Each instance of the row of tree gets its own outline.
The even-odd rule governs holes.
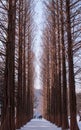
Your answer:
[[[1,119],[1,123],[0,130],[13,130],[18,129],[28,121],[32,118],[33,114],[33,77],[34,79],[33,72],[33,59],[34,57],[32,49],[32,33],[33,27],[32,29],[32,24],[31,20],[32,12],[31,10],[32,6],[31,1],[33,4],[33,1],[29,0],[0,0],[0,82],[0,101]]]
[[[81,18],[79,17],[81,14],[80,10],[81,6],[81,4],[80,0],[75,1],[75,0],[50,0],[52,1],[45,2],[46,14],[46,22],[43,33],[43,50],[42,69],[42,77],[41,77],[43,85],[43,90],[44,96],[43,100],[44,116],[46,118],[57,125],[58,127],[62,127],[62,129],[68,129],[69,127],[68,117],[69,115],[70,117],[70,130],[79,130],[77,123],[77,117],[76,100],[75,81],[75,79],[77,82],[80,77],[81,68],[79,63],[76,62],[80,55],[81,49]],[[70,112],[68,116],[68,99],[69,99],[69,108]],[[76,76],[79,78],[76,80]]]

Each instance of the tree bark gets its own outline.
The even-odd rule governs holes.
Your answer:
[[[70,0],[66,0],[66,9],[67,23],[67,35],[68,49],[68,58],[69,72],[69,89],[70,103],[70,129],[73,130],[79,130],[79,128],[77,124],[77,122],[76,115],[77,117],[76,112],[76,100],[75,87],[74,72],[73,57],[72,43],[71,28],[70,12]]]
[[[15,87],[14,78],[15,60],[15,21],[16,17],[15,19],[16,15],[16,0],[13,3],[12,0],[9,0],[9,4],[8,17],[8,29],[7,34],[8,34],[6,46],[6,59],[5,72],[5,76],[4,81],[5,79],[4,90],[5,88],[4,93],[4,97],[3,108],[2,112],[4,112],[2,116],[2,121],[1,130],[5,130],[6,129],[11,130],[15,130],[15,118],[14,103],[14,93]]]

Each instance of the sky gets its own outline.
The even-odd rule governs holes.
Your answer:
[[[35,58],[34,68],[35,66],[35,78],[36,76],[34,86],[36,89],[40,89],[41,87],[40,72],[40,62],[41,64],[40,60],[42,55],[41,43],[42,41],[41,37],[42,39],[42,29],[44,20],[43,22],[44,18],[43,20],[43,5],[42,0],[35,0],[35,8],[34,9],[35,13],[34,17],[35,27],[35,40],[34,44],[35,42],[34,46]]]

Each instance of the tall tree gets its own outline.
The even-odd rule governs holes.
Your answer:
[[[13,3],[12,0],[9,0],[8,18],[8,29],[7,33],[8,37],[7,36],[6,51],[6,58],[5,73],[5,77],[4,81],[5,79],[4,92],[4,97],[3,110],[2,110],[4,114],[2,116],[2,124],[1,129],[3,130],[7,129],[11,130],[15,130],[15,122],[14,117],[15,119],[14,115],[15,117],[14,110],[14,91],[15,87],[14,80],[14,64],[15,56],[14,58],[15,54],[15,25],[16,9],[16,0]]]
[[[79,130],[77,123],[76,114],[76,101],[75,86],[74,72],[73,57],[72,43],[73,45],[72,41],[71,26],[70,11],[70,0],[67,1],[67,0],[66,1],[66,12],[67,20],[66,18],[67,22],[67,36],[68,50],[68,58],[69,72],[69,89],[70,103],[70,129],[72,130],[76,129],[74,130]]]
[[[61,0],[61,38],[62,52],[62,88],[63,86],[62,93],[62,128],[64,129],[68,129],[69,128],[68,119],[67,103],[67,85],[66,72],[66,64],[65,55],[66,57],[65,53],[65,49],[64,36],[64,18],[63,13],[64,15],[63,10],[63,1]]]

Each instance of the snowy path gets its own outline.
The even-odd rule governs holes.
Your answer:
[[[58,127],[54,125],[48,121],[44,119],[40,120],[42,119],[32,119],[32,120],[20,129],[21,130],[61,130],[61,128],[56,128]]]
[[[26,126],[21,127],[21,129],[16,129],[19,130],[61,130],[63,129],[59,128],[53,124],[48,121],[44,119],[40,120],[42,119],[32,119],[32,120],[25,125]],[[79,117],[76,119],[78,120],[78,124],[80,129],[81,130],[81,122],[79,122]]]

